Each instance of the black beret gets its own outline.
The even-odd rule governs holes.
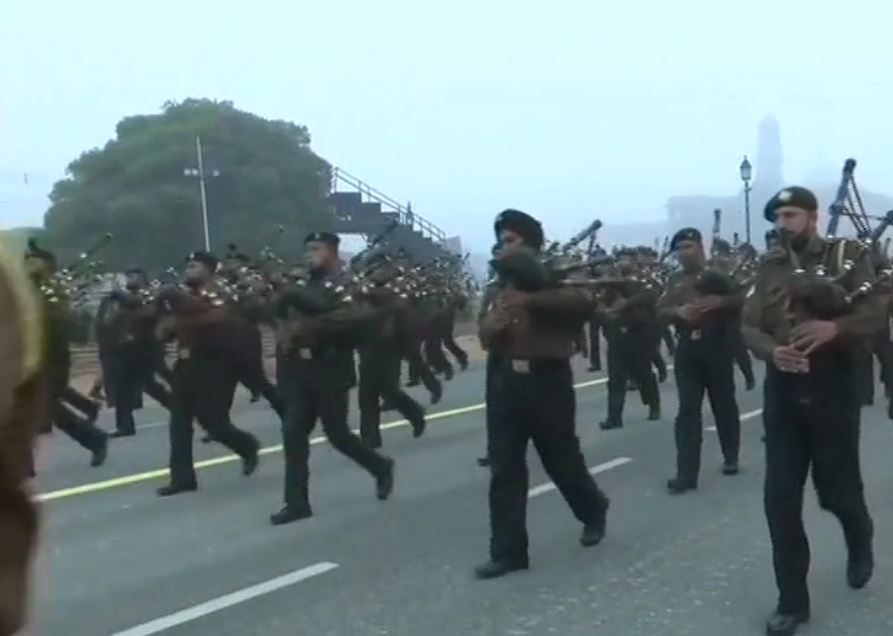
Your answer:
[[[689,227],[678,230],[671,240],[670,245],[670,250],[675,251],[679,242],[686,241],[693,241],[699,244],[702,244],[702,236],[699,230],[691,227]]]
[[[219,262],[216,256],[209,252],[202,251],[198,251],[190,254],[187,260],[191,262],[197,262],[203,264],[213,272],[216,271]]]
[[[305,245],[312,242],[321,242],[326,244],[333,248],[337,248],[340,243],[340,237],[336,234],[328,232],[312,232],[306,236],[304,243]]]
[[[777,210],[782,207],[794,207],[803,209],[810,212],[818,212],[818,202],[815,194],[806,188],[799,186],[793,186],[783,189],[776,193],[767,203],[764,210],[764,217],[774,224]]]
[[[544,234],[541,223],[533,217],[523,212],[513,209],[506,209],[497,216],[494,223],[494,232],[498,240],[503,230],[509,230],[516,233],[521,236],[525,243],[538,250],[543,246],[544,240]]]
[[[57,260],[55,254],[38,246],[36,239],[30,238],[27,244],[27,249],[25,253],[25,258],[31,258],[43,261],[51,265],[55,269],[57,265]]]

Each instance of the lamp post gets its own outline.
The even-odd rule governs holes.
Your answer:
[[[746,234],[746,242],[752,245],[751,238],[751,225],[750,202],[750,194],[751,188],[750,183],[752,176],[752,166],[745,155],[743,160],[739,167],[740,176],[744,184],[745,204]]]
[[[200,193],[205,251],[211,252],[210,239],[206,191],[205,181],[206,177],[220,177],[220,171],[215,169],[209,172],[205,172],[200,136],[196,135],[196,148],[197,168],[188,168],[184,169],[184,176],[198,178],[200,189]]]

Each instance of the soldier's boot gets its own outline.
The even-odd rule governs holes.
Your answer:
[[[857,541],[847,541],[854,544],[848,547],[847,578],[848,585],[853,589],[861,589],[865,587],[872,577],[874,569],[873,536],[874,532],[873,522],[869,519],[867,534]]]
[[[476,567],[474,571],[476,578],[480,580],[492,579],[501,577],[516,571],[525,570],[529,568],[529,561],[526,558],[514,560],[491,560]]]
[[[652,404],[649,409],[648,421],[659,421],[661,418],[661,408],[659,404]]]
[[[682,494],[691,490],[696,490],[697,486],[696,482],[678,477],[668,480],[667,484],[668,492],[673,495]]]
[[[108,436],[104,434],[100,443],[97,448],[93,449],[90,463],[91,467],[100,467],[105,463],[108,453]]]
[[[776,611],[768,620],[766,626],[766,632],[768,636],[793,636],[801,624],[806,624],[809,620],[809,612],[789,613],[783,613]]]
[[[394,482],[395,463],[393,459],[389,458],[385,458],[387,466],[385,470],[376,479],[376,495],[378,499],[383,501],[389,498],[393,490]]]
[[[270,515],[270,523],[275,526],[291,523],[312,517],[312,512],[309,506],[305,506],[289,505],[287,504],[277,512]]]
[[[171,496],[186,492],[192,492],[198,490],[197,484],[193,482],[190,484],[176,484],[172,483],[158,489],[157,492],[158,496],[163,497]]]
[[[599,426],[601,430],[611,430],[621,428],[623,427],[623,422],[619,419],[613,419],[609,417],[600,423]]]

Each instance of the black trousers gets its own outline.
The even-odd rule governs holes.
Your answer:
[[[251,394],[253,401],[262,396],[281,419],[284,413],[284,405],[281,397],[276,387],[268,379],[264,366],[264,357],[261,331],[258,327],[251,325],[245,325],[243,334],[244,340],[243,348],[239,349],[239,357],[240,361],[238,367],[239,382],[245,386]]]
[[[601,370],[602,366],[601,361],[601,326],[597,319],[591,319],[588,324],[588,336],[590,368],[594,370]]]
[[[736,332],[735,337],[735,350],[734,352],[735,362],[745,379],[746,383],[752,386],[755,382],[753,363],[750,353],[745,344],[739,328]]]
[[[608,340],[608,421],[614,423],[622,422],[623,412],[629,380],[633,380],[641,393],[643,403],[656,409],[660,404],[660,397],[655,376],[652,370],[655,344],[651,333],[646,330],[621,332],[618,328],[612,328]]]
[[[376,477],[384,475],[388,468],[387,460],[368,446],[350,430],[348,422],[349,379],[344,360],[336,356],[305,360],[296,355],[290,355],[285,359],[284,380],[285,416],[282,423],[282,431],[285,461],[284,498],[285,504],[296,509],[310,511],[309,484],[309,469],[310,435],[317,420],[321,421],[323,430],[332,447],[351,459]]]
[[[576,517],[583,524],[597,523],[606,513],[608,500],[588,471],[575,430],[575,416],[576,406],[571,367],[567,360],[533,361],[529,373],[516,373],[509,360],[500,360],[498,368],[493,369],[488,406],[489,443],[491,474],[489,497],[491,534],[490,551],[492,560],[526,560],[528,548],[526,521],[528,491],[527,446],[531,439],[546,471],[562,494]]]
[[[132,434],[135,430],[134,412],[142,407],[142,393],[147,394],[166,409],[170,411],[173,401],[171,392],[157,379],[156,374],[161,375],[157,357],[154,352],[136,349],[130,350],[125,349],[115,354],[117,359],[111,368],[115,370],[117,377],[113,379],[116,430]],[[165,371],[167,366],[163,364]]]
[[[869,537],[871,520],[864,496],[859,457],[860,417],[859,396],[851,359],[841,355],[816,369],[815,354],[810,360],[815,370],[807,375],[784,374],[770,364],[764,385],[764,421],[766,432],[766,473],[764,489],[764,502],[773,549],[773,562],[779,594],[778,609],[786,614],[810,609],[807,579],[810,560],[810,550],[803,523],[802,512],[805,481],[810,470],[821,507],[833,513],[840,520],[848,549],[859,549]]]
[[[69,386],[69,365],[61,363],[56,368],[49,369],[50,403],[50,414],[53,424],[84,448],[91,451],[99,450],[107,441],[107,434],[94,424],[95,415],[98,410],[98,405]]]
[[[411,397],[399,387],[401,360],[398,352],[392,349],[377,347],[360,350],[359,388],[358,397],[360,412],[360,434],[364,443],[373,448],[378,448],[383,444],[380,430],[381,418],[381,399],[395,408],[407,421],[417,423],[424,420],[425,414],[424,409]]]
[[[408,347],[405,354],[408,365],[409,384],[414,386],[421,382],[430,393],[434,393],[441,389],[441,382],[434,374],[431,368],[423,358],[421,352],[423,341],[419,340]]]
[[[450,311],[448,315],[444,320],[441,330],[441,335],[444,347],[451,353],[459,364],[460,368],[465,369],[468,365],[468,355],[458,344],[455,340],[454,334],[455,328],[455,317],[454,312]]]
[[[701,461],[701,450],[703,438],[702,403],[706,391],[714,417],[724,461],[731,464],[737,463],[740,445],[740,417],[735,395],[733,368],[733,358],[736,341],[734,331],[681,332],[675,355],[674,369],[679,398],[679,408],[675,423],[675,438],[677,454],[677,478],[692,486],[697,485]]]
[[[71,409],[65,401],[56,396],[52,399],[51,410],[53,424],[84,448],[91,451],[99,450],[105,443],[108,435],[89,420]]]
[[[430,368],[436,373],[451,376],[453,372],[452,366],[444,352],[442,335],[436,331],[424,339],[423,346],[425,360]]]
[[[235,389],[238,382],[237,362],[223,352],[210,352],[191,351],[189,359],[179,359],[174,366],[172,381],[172,400],[169,430],[171,451],[170,456],[171,484],[190,486],[196,484],[196,477],[193,461],[193,420],[197,421],[213,440],[222,444],[241,457],[246,458],[257,452],[260,443],[254,436],[236,427],[231,420],[230,415]]]

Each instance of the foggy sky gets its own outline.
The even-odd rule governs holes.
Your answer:
[[[122,116],[157,112],[166,100],[199,97],[227,99],[264,117],[288,119],[309,126],[316,152],[401,201],[411,200],[415,211],[479,249],[489,245],[491,219],[502,207],[518,207],[543,217],[550,235],[565,238],[598,214],[606,223],[663,218],[666,198],[680,194],[733,194],[740,186],[737,168],[743,154],[755,154],[757,122],[770,111],[780,119],[787,180],[794,182],[835,181],[847,155],[859,159],[857,177],[862,187],[891,192],[891,52],[886,40],[893,9],[878,1],[820,2],[804,0],[741,2],[701,0],[607,2],[598,0],[350,0],[229,2],[199,0],[103,1],[0,1],[0,228],[41,222],[50,186],[81,151],[106,143]]]

